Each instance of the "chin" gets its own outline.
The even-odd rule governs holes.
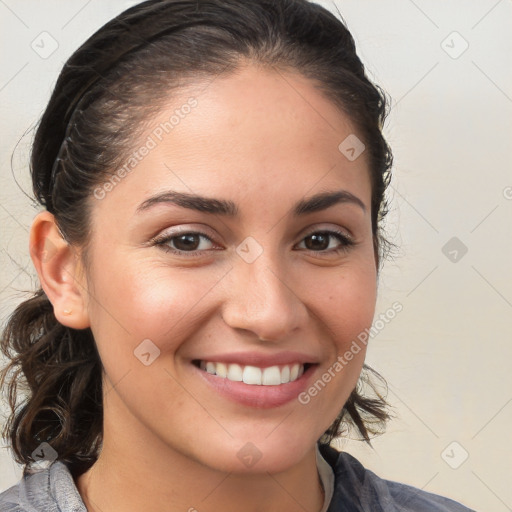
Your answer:
[[[251,442],[249,436],[245,442],[239,439],[233,439],[227,445],[217,446],[207,442],[206,450],[198,454],[202,463],[214,469],[222,472],[240,474],[254,474],[277,473],[285,471],[301,462],[308,452],[315,449],[315,441],[308,439],[291,441],[288,436],[282,436],[271,439],[272,433],[267,440],[261,436],[255,436]]]

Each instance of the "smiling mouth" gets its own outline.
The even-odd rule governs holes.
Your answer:
[[[193,364],[206,373],[235,382],[243,382],[248,385],[271,386],[277,386],[295,381],[301,377],[302,375],[312,364],[308,363],[303,364],[299,363],[284,365],[278,365],[261,368],[249,365],[241,365],[234,363],[230,363],[215,362],[200,360],[194,360]]]

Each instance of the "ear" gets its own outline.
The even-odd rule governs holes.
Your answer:
[[[31,258],[36,269],[43,289],[53,306],[56,319],[63,325],[76,329],[83,329],[90,326],[87,305],[87,285],[81,261],[77,250],[66,242],[61,233],[52,214],[46,211],[38,214],[33,221],[30,232],[30,250]]]

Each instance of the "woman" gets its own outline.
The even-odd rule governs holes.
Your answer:
[[[66,63],[36,133],[31,158],[34,191],[44,210],[34,219],[30,236],[31,256],[41,281],[41,290],[13,313],[3,337],[3,352],[12,358],[13,377],[9,384],[13,414],[5,430],[18,462],[27,465],[22,481],[0,496],[2,511],[208,511],[469,510],[451,500],[377,477],[352,457],[329,446],[329,442],[353,425],[367,442],[388,417],[385,404],[364,364],[367,331],[374,316],[378,270],[387,248],[381,229],[392,157],[381,131],[386,113],[386,97],[367,78],[347,28],[325,9],[302,0],[258,1],[219,0],[189,1],[150,0],[125,11],[94,34]],[[22,375],[28,382],[32,394],[24,407],[15,411],[16,382]],[[49,462],[43,470],[30,467],[37,461]]]

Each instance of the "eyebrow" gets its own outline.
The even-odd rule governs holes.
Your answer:
[[[168,203],[177,205],[181,207],[211,214],[216,214],[231,217],[235,217],[239,215],[239,210],[236,204],[229,200],[219,199],[186,193],[173,191],[168,191],[149,198],[139,205],[137,209],[138,213],[149,209],[157,204]],[[340,191],[323,192],[306,199],[302,199],[293,207],[293,216],[300,216],[324,210],[337,204],[344,203],[354,204],[358,206],[366,213],[366,208],[363,202],[356,196],[345,190],[338,190]]]

